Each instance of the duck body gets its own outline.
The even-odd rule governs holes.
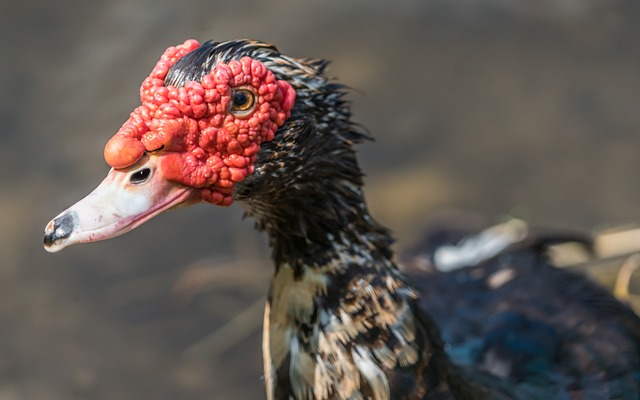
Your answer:
[[[556,269],[545,260],[538,246],[511,247],[479,263],[447,273],[400,267],[393,258],[391,234],[369,214],[362,189],[362,177],[353,146],[369,138],[362,128],[352,122],[345,88],[325,77],[325,60],[288,58],[269,44],[247,40],[199,43],[192,41],[167,50],[141,89],[141,105],[106,146],[105,157],[113,170],[95,191],[51,221],[45,231],[45,248],[54,252],[70,244],[106,239],[129,231],[162,211],[202,201],[225,206],[237,201],[269,237],[275,269],[265,307],[263,345],[266,394],[269,400],[344,399],[546,399],[595,398],[638,398],[638,334],[640,322],[632,312],[601,289],[581,278]],[[498,285],[490,278],[496,274],[510,275]]]
[[[406,272],[421,291],[420,308],[428,312],[440,329],[450,357],[456,365],[487,372],[510,386],[516,398],[579,399],[634,399],[640,392],[640,323],[634,311],[613,297],[610,293],[581,274],[552,265],[546,252],[547,245],[556,244],[559,237],[551,233],[527,238],[478,263],[443,273],[426,262],[427,268],[409,268]],[[417,253],[417,257],[433,260],[433,252]]]

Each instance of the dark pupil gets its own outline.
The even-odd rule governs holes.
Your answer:
[[[234,95],[234,100],[233,98],[234,105],[238,106],[242,106],[246,104],[248,101],[248,96],[243,92],[236,92]]]

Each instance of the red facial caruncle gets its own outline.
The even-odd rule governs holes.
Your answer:
[[[253,172],[255,159],[261,144],[273,140],[276,131],[289,116],[295,100],[295,91],[287,81],[279,80],[259,61],[246,57],[217,65],[198,82],[186,82],[183,87],[165,86],[165,79],[169,70],[179,59],[200,46],[196,40],[187,40],[184,44],[167,49],[151,73],[144,81],[140,89],[141,105],[132,112],[130,117],[106,145],[104,155],[108,164],[115,169],[123,169],[135,164],[147,153],[154,153],[160,158],[159,168],[166,179],[199,189],[200,200],[220,205],[231,205],[234,185]]]

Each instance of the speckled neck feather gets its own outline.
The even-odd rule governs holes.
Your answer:
[[[178,86],[186,80],[198,80],[218,63],[246,57],[262,62],[280,80],[285,80],[296,90],[296,101],[290,116],[278,130],[273,140],[262,145],[255,161],[255,171],[235,186],[234,198],[245,205],[248,214],[256,219],[257,228],[268,232],[276,268],[266,305],[263,348],[268,399],[421,399],[430,394],[446,398],[471,398],[469,386],[452,374],[452,368],[442,349],[437,328],[416,309],[417,292],[409,285],[392,260],[391,239],[388,231],[370,216],[362,192],[362,175],[358,166],[353,145],[368,139],[367,133],[350,121],[350,108],[344,97],[346,89],[324,77],[325,61],[310,59],[293,59],[280,54],[273,46],[251,41],[236,41],[224,43],[207,43],[182,59],[168,72],[167,81]]]

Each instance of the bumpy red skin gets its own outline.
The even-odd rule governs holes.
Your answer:
[[[199,82],[192,81],[179,88],[164,85],[164,80],[170,68],[183,56],[200,46],[196,40],[186,40],[184,44],[168,48],[140,88],[141,105],[132,112],[130,117],[106,145],[104,155],[108,164],[116,169],[126,168],[136,163],[145,153],[159,150],[160,170],[166,179],[199,189],[200,200],[224,206],[231,204],[234,185],[253,172],[255,159],[261,144],[272,140],[276,131],[290,115],[295,99],[295,90],[285,81],[279,80],[259,61],[246,57],[226,64],[220,63]],[[253,112],[247,115],[235,116],[229,110],[230,96],[232,88],[247,88],[256,94]]]

